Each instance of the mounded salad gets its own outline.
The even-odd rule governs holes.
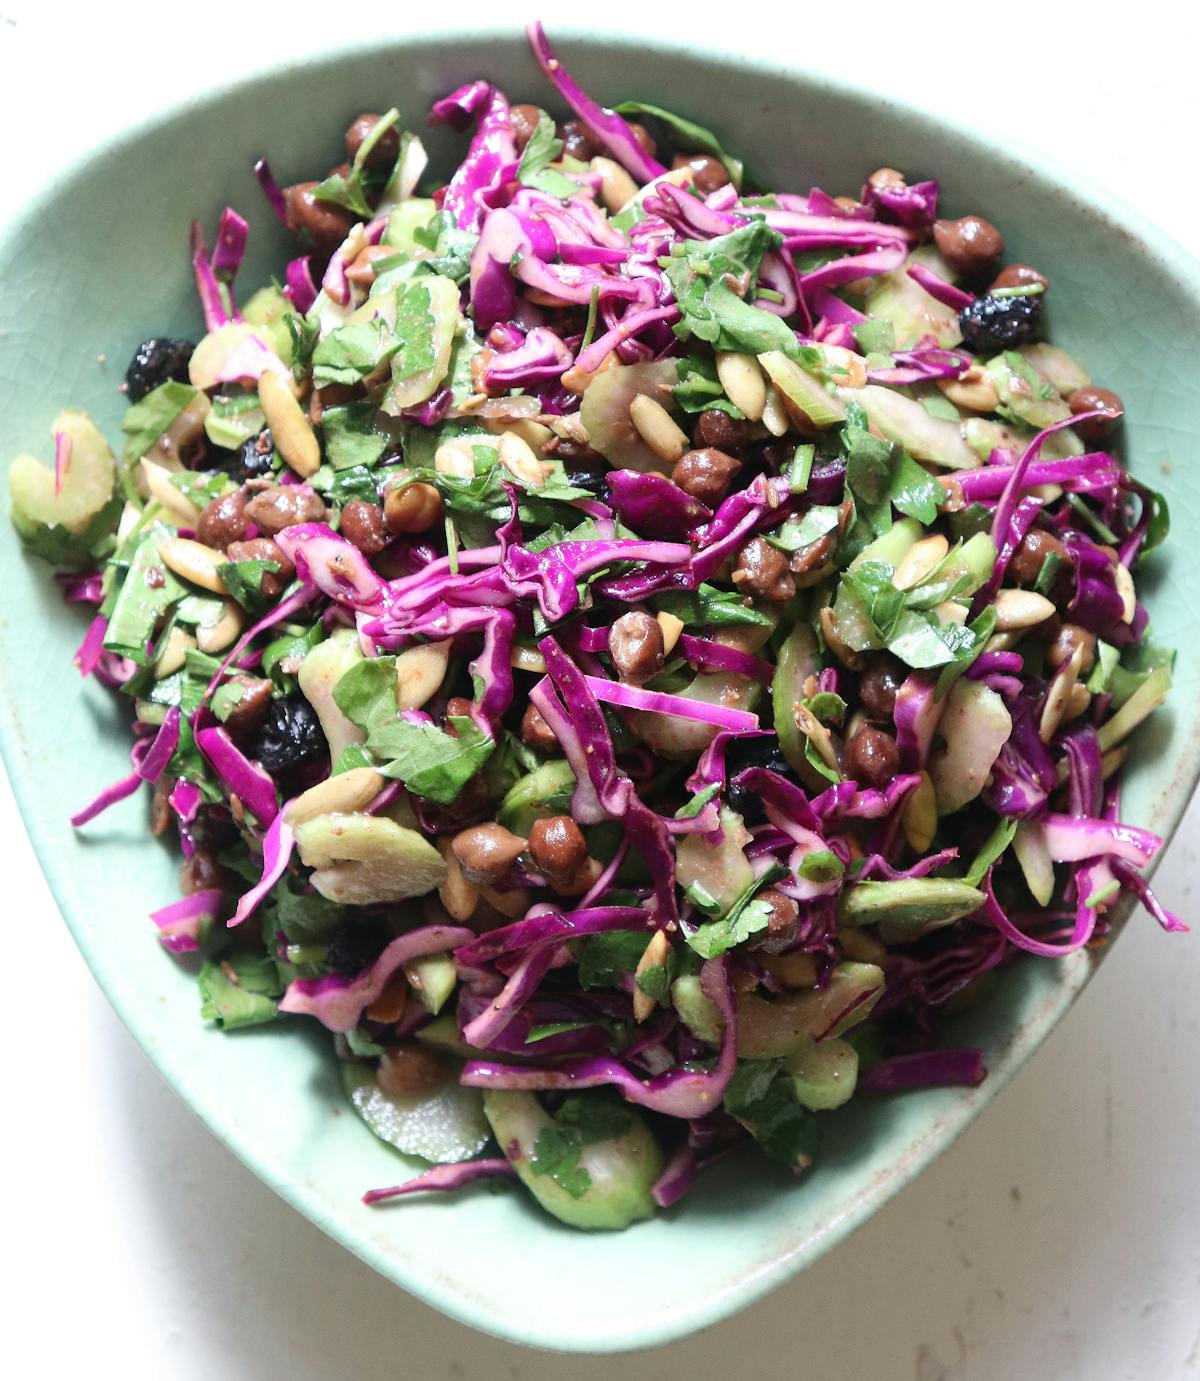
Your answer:
[[[1051,959],[1105,942],[1107,911],[1127,891],[1175,931],[1142,875],[1162,841],[1119,820],[1117,783],[1131,733],[1167,696],[1173,655],[1150,637],[1136,575],[1168,530],[1166,504],[1119,460],[1121,401],[1046,336],[1051,284],[1030,265],[1005,263],[1002,233],[981,217],[938,218],[938,185],[879,168],[856,197],[757,189],[711,131],[641,100],[605,109],[580,89],[533,24],[529,38],[565,123],[479,79],[436,102],[429,120],[463,132],[463,158],[446,179],[396,113],[360,115],[346,133],[347,160],[322,180],[279,188],[264,160],[256,168],[270,206],[300,243],[275,283],[235,293],[248,222],[227,207],[210,242],[197,224],[190,253],[206,330],[198,340],[149,338],[131,361],[120,458],[82,412],[55,421],[53,467],[21,455],[10,469],[13,523],[31,551],[59,566],[65,598],[96,610],[75,663],[128,700],[134,718],[131,772],[73,817],[77,827],[149,783],[151,830],[179,833],[184,895],[152,916],[167,950],[197,959],[203,1017],[227,1031],[294,1018],[330,1031],[348,1097],[375,1136],[432,1167],[368,1201],[507,1177],[568,1225],[620,1229],[682,1199],[705,1164],[748,1143],[795,1173],[814,1164],[825,1120],[851,1097],[982,1080],[983,1055],[941,1038],[943,1020],[987,992],[998,969],[1025,953]]]

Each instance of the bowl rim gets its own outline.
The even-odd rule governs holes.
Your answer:
[[[1008,1085],[1072,1005],[1113,946],[1062,960],[1056,982],[1040,1001],[1035,1018],[1012,1034],[980,1088],[967,1090],[927,1128],[890,1175],[871,1186],[844,1214],[792,1248],[754,1266],[706,1298],[675,1303],[652,1325],[623,1329],[609,1320],[605,1333],[579,1338],[536,1316],[517,1324],[483,1301],[461,1293],[436,1273],[415,1274],[370,1235],[354,1228],[299,1174],[285,1166],[265,1163],[254,1143],[218,1106],[196,1107],[167,1071],[164,1053],[148,1038],[137,1015],[111,997],[103,977],[109,965],[67,907],[60,887],[55,845],[33,806],[41,788],[26,765],[16,707],[6,694],[0,694],[0,751],[24,827],[56,905],[95,979],[143,1054],[196,1117],[261,1180],[329,1236],[420,1301],[492,1337],[523,1346],[564,1353],[606,1354],[662,1346],[712,1327],[784,1285],[886,1205],[952,1143]],[[990,161],[1054,187],[1126,239],[1132,254],[1152,257],[1200,312],[1200,263],[1177,239],[1096,179],[1021,141],[1000,134],[983,123],[942,116],[891,93],[882,98],[854,81],[819,74],[801,63],[720,51],[711,41],[689,42],[684,59],[717,65],[746,79],[765,75],[832,98],[894,110],[915,128],[956,138]],[[207,84],[143,120],[126,119],[38,178],[19,208],[0,221],[0,264],[26,229],[44,215],[55,198],[97,159],[120,156],[156,129],[215,108],[252,83],[356,61],[378,60],[399,47],[437,51],[464,41],[473,46],[516,42],[522,31],[516,25],[493,22],[465,33],[452,27],[338,41],[326,48],[257,64],[229,78]],[[554,21],[556,46],[570,62],[576,43],[594,50],[634,51],[671,62],[679,48],[661,37],[615,36],[585,25]],[[1186,789],[1170,794],[1165,805],[1164,846],[1145,873],[1152,875],[1171,841],[1200,778],[1200,760],[1196,760]],[[1115,940],[1135,906],[1127,895],[1111,914]]]

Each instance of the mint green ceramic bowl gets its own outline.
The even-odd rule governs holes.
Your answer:
[[[576,1351],[614,1351],[666,1342],[718,1321],[783,1283],[839,1241],[920,1171],[998,1092],[1069,1007],[1095,967],[1092,956],[1017,965],[958,1033],[987,1051],[990,1075],[981,1088],[867,1100],[833,1119],[819,1169],[797,1182],[748,1157],[717,1166],[681,1207],[619,1235],[581,1236],[541,1214],[522,1193],[479,1188],[451,1201],[405,1201],[382,1210],[362,1207],[361,1190],[405,1177],[417,1168],[374,1140],[342,1104],[328,1042],[300,1023],[225,1037],[199,1024],[194,979],[156,945],[147,913],[177,894],[174,858],[144,833],[144,806],[126,802],[76,836],[66,815],[128,769],[126,720],[99,686],[82,683],[70,663],[84,620],[62,604],[46,568],[26,558],[11,534],[0,541],[0,742],[40,862],[77,942],[118,1013],[179,1095],[268,1184],[364,1260],[430,1304],[474,1326],[522,1343]],[[1200,585],[1200,470],[1192,454],[1200,428],[1200,273],[1182,250],[1068,175],[999,151],[918,113],[764,63],[730,62],[663,47],[579,38],[562,52],[586,87],[607,101],[639,96],[703,119],[775,186],[846,191],[883,163],[940,178],[951,213],[980,212],[1003,227],[1013,258],[1038,264],[1052,282],[1053,335],[1126,399],[1133,466],[1172,500],[1174,541],[1141,587],[1158,633],[1183,651],[1172,707],[1138,738],[1124,817],[1169,836],[1199,774],[1200,732],[1193,652]],[[253,234],[244,282],[262,281],[283,262],[285,244],[249,172],[255,156],[267,151],[281,182],[309,176],[340,158],[340,132],[356,112],[398,104],[409,125],[422,128],[430,99],[479,74],[500,82],[515,99],[549,100],[519,31],[385,44],[315,59],[218,92],[100,150],[37,198],[0,241],[0,455],[47,450],[50,420],[62,404],[86,408],[115,438],[124,403],[116,389],[132,349],[146,334],[199,332],[186,252],[190,218],[210,224],[227,201],[250,215]],[[444,167],[462,142],[433,130],[428,146]]]

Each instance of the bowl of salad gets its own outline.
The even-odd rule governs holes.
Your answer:
[[[1200,740],[1187,658],[1193,553],[1168,531],[1197,515],[1187,444],[1198,397],[1182,368],[1200,346],[1195,269],[1135,217],[1048,171],[900,109],[882,126],[869,96],[754,65],[580,38],[555,49],[539,25],[520,33],[352,50],[224,91],[101,152],[40,198],[0,244],[10,537],[4,545],[8,680],[0,699],[0,740],[30,831],[67,921],[112,1003],[179,1094],[266,1181],[353,1251],[426,1301],[482,1329],[533,1345],[600,1352],[668,1341],[721,1318],[789,1278],[887,1200],[980,1111],[1066,1011],[1126,921],[1187,929],[1155,899],[1148,876],[1197,779]],[[201,128],[210,151],[201,168],[181,155]]]

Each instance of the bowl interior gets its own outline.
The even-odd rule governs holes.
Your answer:
[[[298,1022],[226,1037],[201,1026],[193,974],[158,949],[146,913],[176,896],[175,858],[145,835],[143,803],[126,802],[77,835],[66,815],[128,769],[126,717],[98,685],[82,683],[70,666],[86,617],[61,603],[48,571],[10,537],[1,543],[0,739],[31,835],[62,910],[106,994],[163,1074],[214,1130],[273,1187],[365,1260],[432,1304],[473,1325],[523,1343],[575,1350],[611,1350],[664,1342],[730,1314],[813,1260],[902,1186],[975,1115],[1044,1037],[1089,977],[1095,958],[1015,965],[992,996],[961,1021],[960,1038],[986,1048],[991,1075],[979,1091],[937,1091],[858,1103],[829,1121],[824,1156],[810,1177],[796,1182],[753,1159],[727,1162],[710,1172],[682,1208],[620,1235],[580,1237],[542,1215],[521,1195],[482,1187],[458,1198],[365,1209],[361,1190],[407,1177],[417,1167],[375,1141],[342,1104],[327,1040]],[[1200,495],[1184,452],[1200,421],[1200,338],[1197,274],[1186,254],[1089,192],[910,111],[760,64],[580,38],[562,53],[586,87],[606,102],[640,96],[711,124],[769,186],[854,191],[871,168],[885,164],[941,179],[948,213],[979,212],[1003,227],[1012,257],[1039,265],[1052,283],[1052,339],[1080,355],[1128,404],[1127,443],[1136,471],[1171,498],[1177,536],[1140,585],[1159,637],[1180,647],[1179,685],[1169,710],[1140,736],[1125,795],[1124,818],[1168,834],[1180,817],[1200,765],[1194,662],[1185,639],[1196,623],[1198,546],[1184,537],[1200,523]],[[186,254],[191,217],[211,227],[226,202],[248,214],[253,230],[243,292],[277,272],[288,248],[249,171],[265,151],[281,184],[316,175],[342,157],[339,133],[357,112],[396,104],[445,170],[466,139],[423,126],[430,100],[463,80],[486,74],[516,98],[554,104],[520,37],[512,32],[345,51],[217,94],[98,152],[38,198],[0,244],[1,454],[49,453],[49,423],[60,405],[86,407],[116,441],[124,404],[117,390],[132,349],[144,335],[201,333]]]

